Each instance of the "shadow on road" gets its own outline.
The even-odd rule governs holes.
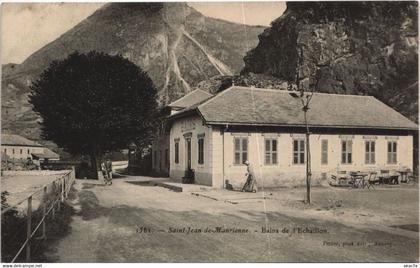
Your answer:
[[[78,214],[83,217],[81,218],[84,220],[89,220],[94,219],[101,216],[107,216],[109,212],[109,209],[102,207],[99,205],[99,201],[95,194],[93,192],[84,190],[79,193],[79,203],[81,207],[81,211]]]

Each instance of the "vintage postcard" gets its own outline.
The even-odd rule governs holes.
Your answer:
[[[2,3],[1,10],[1,257],[2,263],[315,263],[403,263],[397,267],[417,267],[419,261],[418,6],[417,1],[317,2],[252,2]]]

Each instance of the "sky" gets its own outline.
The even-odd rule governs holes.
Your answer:
[[[8,3],[2,4],[1,29],[1,60],[2,64],[11,63],[20,63],[33,53],[45,45],[54,40],[90,15],[105,3]],[[284,11],[286,7],[285,2],[189,2],[188,4],[207,16],[245,24],[269,26],[271,21],[280,16]]]

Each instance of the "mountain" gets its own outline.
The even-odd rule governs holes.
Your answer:
[[[400,1],[376,2],[368,2],[288,2],[286,11],[267,28],[259,37],[260,43],[246,55],[244,68],[242,74],[254,73],[272,76],[295,85],[299,83],[306,91],[310,88],[320,92],[350,94],[372,95],[418,123],[418,2],[404,2]]]
[[[256,46],[258,42],[258,36],[265,28],[257,26],[247,26],[207,17],[184,3],[113,3],[104,6],[89,17],[64,34],[31,55],[22,64],[11,64],[3,65],[2,78],[2,132],[12,132],[35,139],[39,138],[38,118],[32,111],[27,101],[30,85],[52,61],[62,59],[74,51],[85,52],[94,50],[112,54],[121,54],[139,66],[149,74],[158,89],[161,103],[167,103],[191,91],[200,81],[208,79],[216,75],[230,75],[238,73],[244,66],[243,58],[248,50]]]

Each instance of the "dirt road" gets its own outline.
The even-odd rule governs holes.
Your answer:
[[[282,203],[272,199],[249,200],[235,204],[210,199],[188,193],[177,193],[161,187],[131,184],[121,180],[114,180],[114,184],[110,186],[90,185],[77,181],[78,197],[74,205],[78,212],[71,225],[71,233],[57,244],[52,246],[48,254],[51,262],[418,262],[418,233],[412,232],[413,236],[384,231],[343,224],[336,220],[326,220],[299,212],[303,208],[296,208],[296,214],[282,212]]]

